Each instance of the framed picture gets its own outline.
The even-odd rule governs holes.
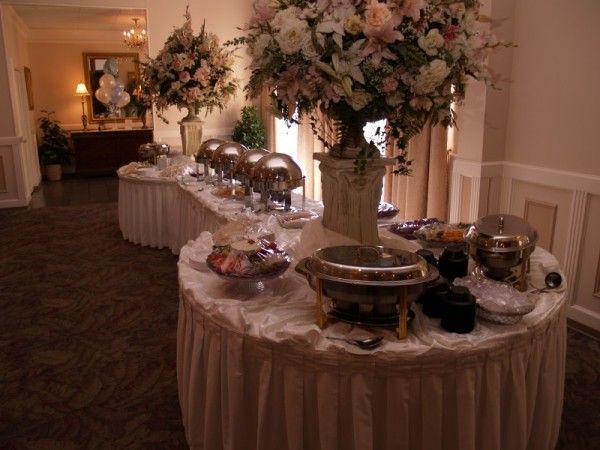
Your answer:
[[[32,86],[31,76],[31,72],[29,68],[25,66],[24,67],[24,74],[26,86],[28,102],[29,110],[33,110],[34,108],[34,104]]]

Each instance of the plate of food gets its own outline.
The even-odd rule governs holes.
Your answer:
[[[397,207],[390,203],[384,202],[380,202],[378,209],[378,214],[377,216],[378,220],[386,219],[390,219],[394,217],[398,214],[399,210]]]
[[[423,226],[413,233],[421,242],[426,247],[443,247],[449,244],[465,244],[465,233],[471,224],[461,223],[453,224],[437,223]]]
[[[263,240],[243,239],[225,246],[217,247],[208,256],[206,260],[208,268],[221,277],[230,280],[244,280],[253,281],[276,277],[284,273],[290,265],[291,259],[286,252],[278,248],[274,242]]]
[[[408,220],[395,223],[391,224],[388,228],[389,231],[404,238],[409,240],[413,240],[417,239],[414,233],[422,227],[426,225],[433,225],[441,222],[436,218],[423,218],[425,219]]]
[[[294,229],[301,228],[309,222],[314,219],[318,217],[318,214],[312,211],[304,210],[305,211],[300,211],[285,213],[277,215],[277,219],[281,227],[290,229]]]
[[[220,198],[231,199],[244,199],[244,187],[238,186],[224,185],[226,186],[220,186],[212,190],[211,193],[213,195]]]

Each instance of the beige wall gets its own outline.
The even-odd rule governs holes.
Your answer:
[[[515,9],[514,40],[520,45],[513,51],[512,76],[506,142],[505,159],[515,162],[596,175],[600,175],[600,151],[598,143],[598,106],[600,102],[600,0],[527,0],[516,2]]]
[[[185,6],[189,3],[194,32],[198,32],[205,19],[207,31],[215,33],[222,42],[242,34],[237,28],[243,26],[250,18],[252,2],[243,0],[204,0],[200,2],[190,2],[182,0],[176,0],[168,2],[161,0],[148,0],[149,56],[155,56],[162,47],[167,37],[172,31],[174,26],[182,26],[184,19]],[[223,112],[215,111],[205,119],[204,130],[205,134],[220,134],[230,132],[234,122],[239,118],[239,110],[247,103],[243,92],[240,88],[233,100]],[[166,115],[170,123],[165,125],[159,118],[155,120],[155,136],[168,141],[179,140],[179,129],[177,122],[185,115],[185,111],[179,112],[174,106]],[[248,64],[246,53],[242,48],[237,54],[235,69],[236,76],[241,79],[240,86],[244,86],[248,78],[248,71],[244,69]]]
[[[55,117],[62,122],[65,128],[81,128],[81,102],[80,97],[75,95],[75,88],[78,82],[84,80],[83,52],[116,52],[131,52],[120,43],[111,43],[82,44],[74,43],[30,43],[29,48],[35,104],[35,111],[38,118],[42,109],[55,111]],[[86,103],[86,114],[89,114]]]

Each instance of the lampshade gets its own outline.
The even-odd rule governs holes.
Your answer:
[[[81,82],[77,84],[76,91],[76,95],[89,95],[89,93],[86,86],[83,82]]]

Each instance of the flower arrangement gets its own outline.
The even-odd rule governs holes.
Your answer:
[[[143,96],[152,100],[156,107],[160,118],[168,123],[162,114],[169,106],[177,106],[179,110],[184,107],[188,108],[189,112],[197,114],[201,108],[205,108],[207,113],[212,112],[215,107],[222,110],[239,85],[232,72],[233,54],[220,46],[216,35],[206,32],[204,24],[199,34],[193,35],[189,5],[184,16],[186,20],[182,27],[175,29],[167,39],[163,48],[155,58],[143,63]]]
[[[290,120],[297,109],[301,118],[308,116],[315,133],[328,148],[336,150],[329,136],[325,136],[319,123],[319,111],[338,123],[338,150],[355,143],[365,122],[387,119],[386,132],[397,140],[400,151],[396,173],[409,173],[405,149],[410,138],[420,132],[427,122],[449,126],[455,122],[451,104],[464,98],[468,76],[485,81],[490,81],[486,60],[488,50],[502,44],[479,25],[486,19],[479,15],[479,0],[255,0],[253,18],[244,29],[246,35],[231,42],[237,44],[246,43],[251,57],[251,77],[246,88],[249,97],[257,97],[264,86],[268,88],[278,114]],[[358,168],[364,170],[367,158],[375,155],[375,145],[361,145]],[[343,142],[349,134],[350,140]]]

